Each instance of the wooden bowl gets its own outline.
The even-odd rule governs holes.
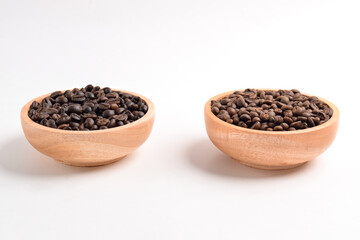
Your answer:
[[[318,126],[301,130],[289,131],[268,131],[256,130],[240,127],[224,122],[211,112],[211,100],[218,100],[233,93],[235,91],[230,91],[218,95],[210,99],[205,105],[205,121],[207,133],[210,139],[216,147],[234,159],[245,165],[256,168],[265,169],[287,169],[295,167],[315,158],[325,151],[331,144],[336,136],[339,119],[339,110],[335,105],[325,99],[319,98],[330,106],[333,110],[333,115],[328,121]]]
[[[148,99],[136,93],[121,90],[122,92],[141,97],[148,104],[148,111],[143,117],[131,123],[126,125],[104,130],[82,131],[63,130],[55,129],[41,125],[31,120],[28,116],[28,111],[32,102],[35,100],[39,102],[50,94],[43,95],[28,102],[21,110],[21,121],[23,130],[26,137],[32,146],[40,152],[50,157],[69,165],[76,166],[97,166],[112,163],[119,160],[132,152],[145,142],[151,132],[154,120],[155,113],[153,103]]]

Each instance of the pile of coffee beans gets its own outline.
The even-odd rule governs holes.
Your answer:
[[[43,99],[40,103],[36,101],[32,103],[28,112],[28,116],[35,122],[48,127],[66,130],[78,130],[82,131],[106,129],[125,125],[137,120],[145,115],[148,110],[146,102],[139,97],[119,91],[114,91],[108,87],[100,88],[99,86],[87,85],[85,88],[68,90],[64,92],[60,91],[53,92],[50,96]]]
[[[211,110],[217,117],[226,122],[237,126],[259,130],[274,131],[290,131],[304,129],[314,127],[326,122],[331,118],[333,111],[328,105],[314,96],[308,96],[301,94],[297,89],[289,90],[267,90],[247,89],[244,91],[236,91],[232,94],[217,101],[211,101]]]

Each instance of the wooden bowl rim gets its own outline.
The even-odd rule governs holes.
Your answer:
[[[35,122],[28,117],[28,111],[33,101],[40,101],[46,97],[50,96],[52,93],[45,94],[41,96],[34,98],[24,105],[21,111],[21,119],[28,124],[31,125],[39,130],[52,132],[62,134],[86,135],[91,134],[100,134],[113,132],[118,131],[124,129],[135,127],[140,124],[152,118],[155,112],[155,107],[151,100],[139,94],[129,91],[117,89],[111,89],[114,91],[119,91],[140,97],[142,99],[147,103],[148,110],[144,116],[137,120],[131,123],[122,126],[118,126],[113,128],[101,130],[80,131],[56,129],[44,126],[40,124]],[[67,90],[63,90],[63,92]]]
[[[245,89],[240,90],[236,90],[224,92],[217,95],[211,98],[206,102],[205,107],[205,114],[213,121],[224,126],[232,129],[235,131],[241,131],[250,133],[254,133],[270,135],[286,135],[301,134],[305,133],[312,132],[325,128],[338,121],[340,112],[336,105],[329,101],[323,98],[319,97],[317,98],[329,105],[333,109],[333,114],[331,118],[326,122],[317,126],[310,128],[298,130],[290,131],[272,131],[258,130],[241,127],[228,123],[220,119],[211,112],[211,100],[218,100],[226,96],[230,95],[236,91],[244,91]],[[262,89],[256,90],[278,90],[280,89],[268,89],[270,88]],[[308,93],[302,93],[303,95],[310,96],[315,96],[317,95],[306,94]]]

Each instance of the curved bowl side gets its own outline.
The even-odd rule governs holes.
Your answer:
[[[211,100],[217,100],[233,92],[233,91],[221,94],[210,99],[205,105],[205,123],[208,136],[215,146],[226,154],[239,161],[247,165],[254,166],[259,168],[274,169],[281,169],[293,167],[313,159],[325,151],[331,144],[336,136],[339,119],[339,112],[336,106],[327,100],[321,99],[331,106],[334,111],[332,118],[327,122],[316,127],[288,132],[271,132],[249,129],[236,126],[225,122],[217,118],[211,111]]]
[[[150,100],[138,94],[124,91],[141,97],[148,105],[148,112],[140,119],[132,123],[119,127],[104,130],[86,131],[74,131],[53,129],[34,122],[28,117],[27,113],[32,101],[36,100],[40,100],[49,95],[49,94],[42,96],[28,102],[23,108],[21,112],[21,121],[24,134],[31,145],[40,152],[50,157],[63,162],[67,164],[79,166],[95,166],[110,163],[122,158],[136,149],[143,144],[150,135],[154,121],[155,116],[154,105]]]

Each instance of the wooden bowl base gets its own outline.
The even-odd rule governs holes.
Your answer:
[[[255,168],[257,169],[274,170],[283,170],[295,168],[304,164],[308,162],[306,162],[301,163],[286,165],[279,166],[277,165],[260,165],[251,163],[241,160],[233,158],[232,159],[240,163],[249,167]]]
[[[127,156],[124,156],[122,157],[110,160],[103,161],[99,162],[100,161],[92,162],[69,162],[62,160],[54,159],[56,160],[63,163],[67,165],[79,167],[93,167],[107,165],[118,161],[122,159]]]

